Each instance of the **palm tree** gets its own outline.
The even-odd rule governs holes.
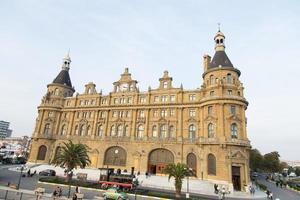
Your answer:
[[[165,173],[169,175],[168,179],[170,180],[173,176],[175,180],[175,184],[176,198],[180,198],[182,186],[183,179],[187,176],[189,171],[187,165],[186,165],[182,163],[176,163],[178,164],[171,163],[173,164],[168,164],[164,170]]]
[[[60,150],[57,153],[51,163],[57,166],[63,167],[67,170],[64,171],[67,173],[67,181],[69,185],[69,187],[68,198],[70,195],[70,188],[71,190],[70,182],[72,178],[73,173],[72,171],[78,167],[83,168],[84,168],[90,164],[91,162],[88,155],[89,150],[89,146],[80,143],[76,144],[74,144],[70,139],[68,143],[64,142],[64,146],[62,146]]]

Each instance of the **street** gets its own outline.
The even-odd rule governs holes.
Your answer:
[[[263,184],[267,186],[269,190],[273,193],[273,199],[279,198],[281,200],[300,200],[300,194],[296,192],[289,190],[285,188],[276,187],[275,183],[264,180],[266,179],[262,176],[259,176],[257,180],[258,180],[258,182]]]

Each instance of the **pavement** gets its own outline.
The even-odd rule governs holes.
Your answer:
[[[257,180],[258,182],[263,184],[267,186],[268,190],[272,192],[273,194],[273,199],[277,199],[277,198],[281,200],[300,200],[300,193],[289,189],[288,188],[284,188],[276,187],[276,184],[274,182],[268,181],[265,180],[265,177],[261,176],[259,176]]]
[[[149,190],[157,192],[174,193],[174,184],[172,178],[169,182],[167,176],[151,176],[150,178],[146,178],[143,174],[137,177],[141,183],[141,189],[145,190]],[[189,193],[192,195],[204,200],[213,199],[217,199],[217,197],[214,193],[214,189],[212,183],[208,181],[204,181],[197,179],[189,179]],[[25,177],[21,178],[20,188],[26,190],[32,191],[38,187],[43,187],[46,189],[45,193],[51,194],[57,185],[46,184],[42,183],[38,183],[38,175],[31,177]],[[16,166],[12,166],[10,167],[6,167],[0,168],[0,185],[6,186],[8,181],[14,184],[17,184],[21,173],[16,170]],[[235,192],[228,195],[226,199],[230,200],[253,199],[258,200],[262,200],[266,199],[266,194],[260,191],[257,191],[254,197],[248,193],[244,192]],[[91,169],[81,169],[77,170],[76,169],[74,174],[79,173],[88,173],[88,179],[97,180],[99,179],[99,170]],[[57,175],[63,175],[65,171],[61,168],[47,165],[39,165],[41,166],[36,166],[31,169],[32,173],[35,169],[37,172],[47,169],[54,169],[57,173]],[[86,199],[92,199],[96,196],[101,196],[102,191],[93,189],[88,189],[82,188],[84,194]],[[187,181],[185,178],[183,185],[182,191],[184,194],[187,190]],[[63,191],[63,195],[66,196],[68,189],[66,186],[62,186]],[[149,199],[140,195],[140,199]],[[72,188],[71,194],[76,189]]]

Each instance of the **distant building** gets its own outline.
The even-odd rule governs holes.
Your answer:
[[[13,130],[9,129],[10,122],[8,122],[0,120],[0,138],[11,137],[12,131]]]
[[[23,136],[21,137],[12,137],[0,138],[0,154],[3,154],[12,156],[27,156],[28,152],[29,154],[30,143],[31,141],[29,137],[27,136]]]

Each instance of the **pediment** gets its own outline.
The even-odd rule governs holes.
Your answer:
[[[192,123],[192,122],[195,123],[200,121],[198,120],[197,120],[194,118],[189,118],[189,119],[185,121]]]
[[[116,118],[118,119],[114,120],[114,122],[119,123],[123,123],[125,121],[121,118]]]
[[[246,159],[246,157],[242,152],[238,150],[239,151],[237,151],[231,155],[231,158],[242,159]]]
[[[157,121],[160,123],[167,123],[168,122],[165,118],[161,118]]]
[[[216,121],[218,119],[215,117],[210,115],[208,116],[203,120],[206,121]]]
[[[49,117],[44,120],[47,122],[55,122],[54,118]]]
[[[79,123],[84,124],[84,123],[88,123],[89,122],[85,119],[81,119],[79,122]]]
[[[230,116],[226,118],[233,121],[236,121],[241,122],[242,120],[236,115],[230,115]]]

